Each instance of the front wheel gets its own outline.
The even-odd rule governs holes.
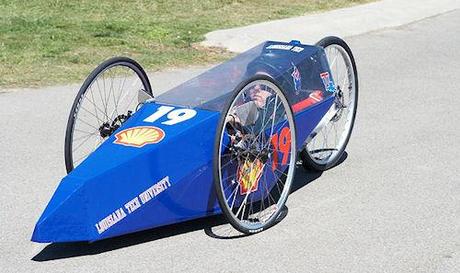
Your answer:
[[[335,37],[326,37],[317,43],[316,45],[323,48],[327,59],[335,86],[335,100],[328,112],[323,119],[308,138],[305,148],[300,154],[304,167],[311,170],[319,171],[323,171],[336,165],[344,153],[346,147],[351,135],[356,115],[358,100],[358,76],[355,61],[352,53],[349,47],[342,39]]]
[[[223,111],[217,128],[214,155],[214,179],[216,191],[221,210],[233,227],[239,231],[248,234],[259,232],[273,225],[283,209],[289,194],[294,175],[296,158],[296,139],[293,113],[285,95],[269,76],[256,76],[238,86]]]
[[[139,64],[133,60],[125,57],[115,57],[104,62],[95,69],[87,78],[80,89],[75,99],[69,115],[66,132],[65,141],[65,163],[67,172],[69,173],[100,145],[106,139],[116,130],[135,112],[138,105],[138,99],[139,91],[143,91],[149,95],[153,96],[150,84],[147,76],[145,72]]]

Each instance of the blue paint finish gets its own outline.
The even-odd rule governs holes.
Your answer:
[[[64,178],[37,224],[32,240],[39,242],[77,241],[84,240],[92,241],[158,226],[203,216],[218,211],[216,202],[209,202],[210,198],[216,200],[212,188],[212,155],[216,126],[220,113],[197,109],[197,116],[176,125],[162,125],[162,118],[153,123],[142,122],[146,117],[155,112],[160,105],[152,103],[145,105],[128,121],[119,130],[142,125],[157,126],[164,130],[166,136],[160,143],[147,145],[141,148],[129,147],[113,143],[115,136],[111,137],[73,171]],[[124,205],[165,177],[169,177],[170,186],[154,198],[130,214]],[[121,207],[127,215],[121,220],[99,235],[96,224]]]
[[[313,130],[316,127],[323,117],[328,111],[332,105],[335,97],[331,96],[326,99],[320,103],[315,104],[298,113],[295,114],[296,135],[297,139],[297,149],[300,150],[304,145],[307,138]]]
[[[140,126],[154,126],[164,130],[165,138],[156,144],[148,144],[141,148],[124,146],[115,143],[115,134],[110,137],[76,168],[62,180],[37,223],[32,236],[33,241],[44,242],[93,241],[169,224],[220,213],[213,184],[213,157],[214,141],[222,107],[235,87],[243,80],[263,71],[269,73],[287,94],[289,102],[293,104],[306,98],[314,90],[323,90],[324,100],[295,114],[297,145],[297,149],[301,149],[305,140],[333,103],[332,93],[326,91],[319,74],[330,70],[322,48],[304,45],[294,41],[290,43],[266,42],[160,96],[157,103],[148,103],[142,106],[116,133],[129,128]],[[192,118],[174,125],[165,125],[166,115],[154,122],[144,122],[145,118],[156,112],[163,105],[171,105],[177,108],[190,107],[198,113]],[[139,201],[140,206],[131,213],[125,205],[155,185],[157,194],[147,202]],[[271,45],[289,45],[302,48],[298,53],[288,50],[270,48]],[[291,75],[295,65],[299,70],[300,76],[297,91]]]

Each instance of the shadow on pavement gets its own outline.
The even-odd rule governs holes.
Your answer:
[[[218,225],[225,224],[226,222],[225,218],[221,215],[213,216],[185,222],[147,230],[98,241],[92,243],[86,242],[60,243],[52,243],[45,247],[42,251],[32,258],[33,261],[46,261],[58,259],[97,254],[123,248],[148,242],[162,239],[186,233],[191,232]]]
[[[32,258],[33,261],[46,261],[88,255],[94,255],[105,252],[166,238],[199,230],[203,230],[208,236],[219,239],[235,239],[247,236],[234,230],[228,223],[223,215],[218,215],[199,219],[152,229],[98,241],[91,243],[85,242],[63,243],[52,243],[45,247],[42,251]],[[291,194],[304,187],[321,176],[323,172],[314,172],[305,170],[302,166],[298,166],[296,172],[291,190]],[[276,222],[279,222],[288,215],[288,208],[285,207]],[[339,165],[347,159],[346,151],[337,165]]]

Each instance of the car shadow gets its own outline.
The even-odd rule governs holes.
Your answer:
[[[105,252],[145,243],[162,239],[203,229],[209,227],[220,225],[226,223],[225,218],[221,215],[217,215],[199,219],[161,227],[124,235],[99,241],[93,242],[90,242],[52,243],[48,245],[40,252],[31,259],[34,261],[46,261],[73,257],[99,254]]]
[[[234,230],[228,223],[223,215],[216,215],[180,223],[133,233],[90,243],[86,242],[60,243],[51,243],[30,260],[41,262],[66,258],[90,255],[94,255],[131,246],[145,243],[195,231],[204,230],[205,234],[213,238],[220,239],[235,239],[247,236]],[[320,177],[322,172],[307,171],[301,166],[297,166],[296,172],[291,190],[291,194],[306,186]],[[287,216],[289,208],[285,207],[273,226]],[[346,151],[337,165],[339,165],[347,159]]]
[[[297,167],[290,194],[291,194],[295,192],[309,184],[320,177],[323,173],[322,171],[317,171],[307,170],[301,166],[297,166]],[[339,160],[333,168],[335,168],[340,165],[347,159],[348,155],[349,154],[345,151]]]

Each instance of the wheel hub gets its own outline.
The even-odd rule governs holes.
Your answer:
[[[337,89],[335,93],[335,99],[334,101],[337,112],[331,120],[335,122],[336,121],[340,119],[344,108],[348,108],[347,107],[344,102],[344,100],[343,91],[342,91],[340,86],[337,86]]]
[[[114,132],[127,120],[131,117],[132,113],[132,111],[128,111],[127,115],[123,114],[119,115],[110,123],[111,122],[104,122],[99,128],[99,132],[101,137],[104,138],[108,137]]]
[[[229,148],[234,157],[242,161],[248,160],[252,161],[259,160],[264,164],[269,160],[270,154],[268,148],[260,148],[257,141],[254,141],[252,137],[247,136],[239,139]]]

